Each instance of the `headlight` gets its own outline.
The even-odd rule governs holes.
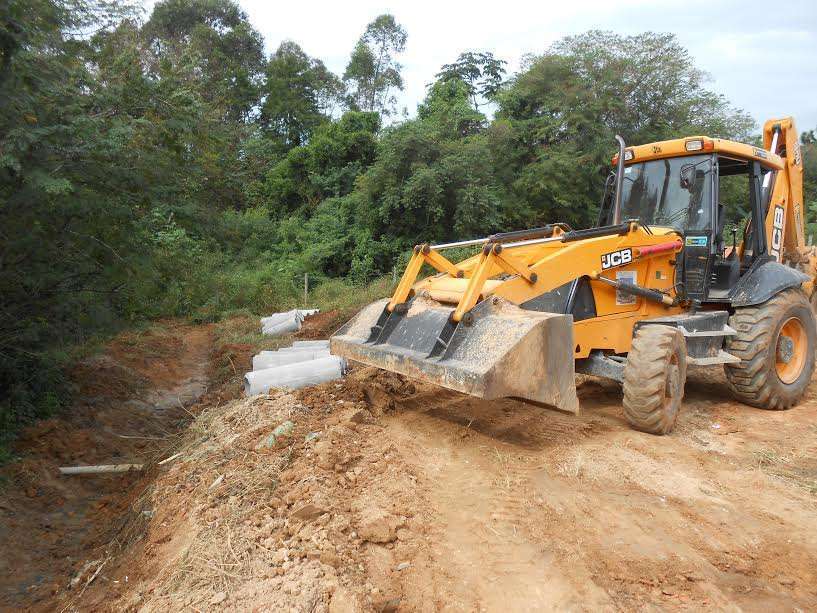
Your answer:
[[[714,150],[714,140],[707,138],[701,139],[691,139],[686,141],[685,144],[686,151],[710,151]]]

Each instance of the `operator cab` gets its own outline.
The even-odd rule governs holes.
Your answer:
[[[676,232],[683,238],[684,248],[677,260],[678,277],[688,298],[697,302],[729,302],[731,293],[741,278],[756,262],[769,260],[764,223],[774,171],[761,163],[771,156],[768,152],[742,144],[702,137],[694,137],[634,147],[625,151],[620,212],[620,220],[636,220],[653,231]],[[614,172],[608,180],[600,212],[599,225],[614,224],[615,176]]]

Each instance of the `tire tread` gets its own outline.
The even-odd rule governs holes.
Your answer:
[[[653,434],[666,434],[671,430],[675,423],[683,392],[686,375],[686,355],[684,338],[680,331],[673,327],[660,325],[648,325],[640,328],[635,335],[624,372],[623,388],[624,394],[623,404],[625,416],[633,428]],[[666,384],[666,369],[672,355],[678,351],[681,384],[680,395],[675,410],[668,414],[663,407],[663,391]]]
[[[726,341],[726,350],[740,359],[739,363],[723,365],[728,384],[734,396],[743,403],[760,408],[775,410],[789,409],[798,401],[805,389],[805,384],[799,392],[787,393],[787,388],[777,377],[776,370],[771,366],[768,352],[780,320],[793,308],[803,306],[810,310],[812,305],[800,289],[789,289],[779,293],[766,302],[759,305],[738,308],[730,318],[729,325],[738,333]],[[813,370],[814,359],[807,360],[808,380]],[[809,343],[813,338],[813,317],[809,337]],[[813,357],[814,346],[809,347]]]

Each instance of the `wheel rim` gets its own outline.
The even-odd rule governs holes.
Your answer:
[[[788,384],[794,383],[802,373],[805,366],[808,340],[805,328],[799,318],[792,317],[785,321],[779,332],[775,346],[776,352],[775,358],[777,375],[782,382]]]
[[[667,411],[671,410],[674,397],[676,396],[679,385],[680,377],[680,368],[677,357],[674,353],[670,359],[667,369],[667,376],[665,382],[663,405],[663,409]]]

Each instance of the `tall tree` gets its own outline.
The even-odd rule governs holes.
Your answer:
[[[320,60],[311,58],[294,42],[284,41],[270,58],[265,71],[266,80],[262,89],[264,99],[261,112],[261,124],[287,148],[296,147],[305,143],[318,125],[328,120],[334,105],[342,96],[343,87],[341,82]]]
[[[504,205],[508,202],[503,189],[494,172],[496,165],[489,140],[472,128],[484,122],[484,117],[470,106],[468,88],[462,80],[453,79],[435,83],[418,110],[418,117],[387,130],[381,140],[377,159],[359,181],[359,218],[380,246],[374,260],[381,267],[389,261],[383,254],[392,256],[416,242],[443,240],[471,236],[498,230],[508,218]]]
[[[377,150],[376,134],[380,127],[380,117],[375,113],[349,111],[337,121],[319,126],[307,144],[290,150],[285,158],[269,170],[264,190],[269,210],[274,213],[287,212],[301,208],[313,208],[322,200],[329,197],[346,195],[354,189],[356,179],[365,168],[374,161]]]
[[[397,98],[391,93],[393,89],[402,91],[403,83],[401,72],[402,66],[395,60],[395,55],[404,52],[407,36],[405,29],[388,13],[379,16],[367,26],[366,30],[356,45],[345,71],[343,79],[349,89],[348,103],[351,108],[366,111],[376,111],[385,116],[393,115]]]
[[[258,87],[264,65],[263,43],[261,35],[251,26],[245,13],[231,0],[163,0],[157,4],[143,30],[154,54],[153,72],[158,76],[171,70],[177,75],[182,75],[189,86],[195,88],[208,103],[222,109],[225,118],[247,121],[258,102]]]
[[[803,163],[803,197],[804,203],[807,213],[807,232],[813,239],[817,237],[817,128],[801,133],[801,152]]]
[[[543,214],[550,221],[558,219],[580,225],[593,223],[616,132],[632,143],[655,141],[684,134],[707,134],[741,140],[749,138],[754,122],[747,114],[730,106],[724,97],[706,88],[706,75],[696,67],[687,50],[670,34],[645,33],[633,36],[622,36],[609,32],[591,31],[557,41],[544,55],[528,58],[522,70],[498,96],[499,106],[497,127],[505,124],[511,127],[516,143],[500,158],[509,167],[508,176],[519,198]]]
[[[62,400],[54,383],[59,377],[47,350],[62,341],[82,338],[86,329],[107,318],[121,298],[121,288],[140,251],[133,222],[138,204],[124,196],[134,158],[140,155],[137,147],[129,147],[128,131],[116,110],[99,108],[91,46],[85,35],[133,7],[93,1],[11,0],[0,7],[0,36],[3,48],[0,63],[0,185],[0,427],[54,409]],[[20,376],[21,372],[38,372],[38,377]]]
[[[501,87],[507,62],[495,58],[491,52],[465,52],[460,55],[454,63],[444,65],[435,77],[440,81],[447,81],[453,79],[458,79],[464,82],[467,86],[471,103],[477,112],[484,101],[490,101],[495,97]]]

